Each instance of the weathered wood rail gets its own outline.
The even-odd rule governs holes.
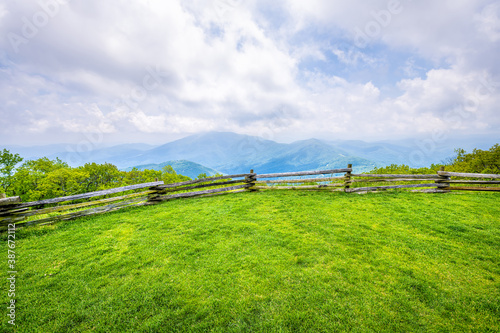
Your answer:
[[[438,171],[438,175],[443,178],[446,178],[446,180],[439,180],[438,183],[445,185],[441,185],[443,190],[454,191],[452,190],[459,191],[500,191],[500,187],[474,187],[452,186],[451,184],[488,185],[500,184],[500,181],[491,180],[489,181],[482,180],[458,179],[451,179],[451,177],[469,178],[492,179],[500,179],[500,174],[481,174],[469,173],[447,172],[443,169],[440,171]]]
[[[292,190],[308,190],[335,191],[343,191],[345,176],[339,177],[332,177],[335,174],[351,172],[353,168],[348,168],[344,169],[336,169],[320,171],[311,171],[297,172],[281,173],[256,175],[256,179],[265,179],[260,181],[256,181],[256,186],[253,186],[253,190],[281,190],[285,189]],[[287,179],[288,177],[305,176],[315,176],[332,175],[329,177],[322,177],[298,179]],[[280,180],[271,180],[274,178],[280,178]],[[324,183],[329,182],[329,185]]]
[[[442,190],[435,187],[439,186],[435,182],[441,179],[438,175],[430,174],[425,175],[405,174],[352,174],[351,177],[355,178],[350,181],[351,184],[361,184],[380,183],[381,185],[363,186],[352,187],[346,190],[346,192],[355,193],[359,192],[380,191],[392,189],[412,189],[415,191],[423,191],[428,193],[433,192],[441,192]],[[404,184],[390,185],[382,185],[385,183],[393,183],[396,182]],[[424,188],[436,188],[431,190],[421,190]]]
[[[352,174],[352,165],[348,164],[348,168],[317,171],[310,171],[264,174],[256,174],[250,169],[250,173],[198,179],[165,185],[162,181],[134,185],[56,198],[23,203],[19,197],[0,198],[0,232],[15,224],[16,228],[34,225],[40,225],[113,211],[134,206],[144,206],[157,204],[174,199],[211,196],[265,190],[294,190],[360,193],[383,191],[394,189],[409,189],[414,192],[445,193],[452,191],[500,191],[500,187],[491,187],[500,184],[500,174],[479,174],[447,172],[443,168],[435,174],[419,175],[411,174]],[[123,192],[139,190],[148,189],[145,191],[109,197],[104,197]],[[62,213],[54,216],[42,216],[55,213]],[[467,184],[468,186],[455,186],[455,184]],[[93,198],[98,199],[81,202]],[[33,219],[34,215],[41,218]]]
[[[211,196],[225,194],[229,192],[234,193],[244,192],[249,188],[253,186],[252,182],[255,176],[253,173],[243,174],[215,177],[211,177],[202,179],[197,179],[178,183],[162,185],[151,188],[156,193],[149,195],[148,204],[153,204],[174,199],[204,196]],[[198,190],[203,188],[207,190]]]
[[[9,224],[15,224],[15,228],[31,225],[52,223],[56,221],[72,219],[78,217],[113,211],[126,207],[144,205],[148,195],[157,191],[151,190],[119,196],[77,203],[75,201],[106,196],[118,193],[153,187],[163,184],[163,181],[132,185],[116,188],[62,197],[23,203],[16,197],[12,198],[0,199],[0,231],[5,230]],[[31,217],[62,212],[68,212],[54,216],[50,216],[33,220],[24,221]],[[100,206],[83,210],[81,209],[92,206]],[[60,205],[47,207],[47,205],[62,204]]]

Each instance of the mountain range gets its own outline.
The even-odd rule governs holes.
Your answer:
[[[9,146],[5,147],[14,153],[18,153],[26,160],[45,156],[51,159],[58,157],[72,166],[82,165],[89,162],[104,163],[111,163],[123,170],[134,167],[143,168],[161,168],[168,163],[177,163],[177,167],[193,175],[197,172],[211,174],[218,172],[226,174],[245,173],[252,169],[256,172],[263,173],[343,168],[352,163],[355,172],[362,172],[371,170],[375,167],[393,164],[405,164],[415,167],[428,166],[432,163],[439,163],[453,156],[453,147],[439,146],[424,141],[420,144],[414,141],[382,142],[369,142],[350,140],[324,141],[313,139],[298,141],[290,143],[281,143],[257,137],[227,132],[209,132],[190,136],[158,146],[139,144],[127,144],[97,149],[72,145],[54,145],[31,147]],[[490,146],[484,145],[481,149],[488,149]],[[186,174],[177,170],[180,174]]]

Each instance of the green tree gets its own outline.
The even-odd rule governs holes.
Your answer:
[[[163,168],[161,172],[161,179],[165,184],[169,184],[186,181],[191,180],[189,177],[177,174],[177,173],[173,168],[172,166],[168,165],[164,167]]]
[[[79,167],[79,170],[86,172],[88,176],[87,177],[82,185],[84,192],[90,192],[120,186],[125,176],[123,172],[119,170],[115,165],[108,163],[103,164],[91,163],[86,163],[83,167]]]
[[[450,168],[447,168],[447,170],[458,172],[475,173],[481,173],[500,174],[500,144],[495,144],[488,150],[473,149],[472,153],[468,153],[463,149],[456,149],[455,152],[457,154]]]
[[[402,165],[392,164],[389,166],[376,168],[367,173],[374,174],[435,174],[439,169],[442,166],[433,164],[429,167],[413,168],[407,165]]]
[[[125,171],[125,176],[123,179],[123,185],[126,185],[137,184],[145,182],[142,176],[143,175],[142,171],[141,171],[135,167],[130,171],[126,172]]]
[[[202,179],[207,178],[207,174],[206,173],[202,173],[198,175],[197,178],[198,179]]]
[[[3,193],[7,192],[12,184],[13,173],[15,166],[23,160],[19,154],[12,154],[8,149],[4,149],[0,154],[0,191]]]
[[[162,179],[165,183],[175,183],[190,180],[190,178],[176,173],[172,166],[166,166],[162,171],[150,170],[141,171],[135,168],[128,172],[120,171],[115,165],[108,163],[102,164],[88,163],[83,166],[73,168],[58,158],[51,160],[45,157],[26,161],[14,169],[15,165],[23,160],[20,157],[4,150],[0,159],[1,184],[0,191],[6,191],[9,196],[18,195],[24,201],[34,201],[57,197],[90,192],[123,186],[151,182]]]
[[[85,193],[84,187],[82,186],[88,178],[88,173],[80,169],[74,168],[58,168],[48,173],[43,179],[37,188],[42,198],[51,198],[65,196],[82,193]]]
[[[48,189],[41,190],[40,186],[45,178],[53,171],[61,169],[70,169],[67,163],[64,162],[57,158],[54,161],[44,157],[39,159],[25,161],[16,171],[13,177],[13,185],[9,194],[22,196],[21,197],[23,201],[29,201],[47,198],[47,193],[43,193]]]
[[[393,164],[389,166],[376,168],[368,173],[375,174],[433,174],[439,171],[440,167],[445,165],[447,171],[455,172],[472,173],[500,174],[500,144],[495,144],[489,150],[473,149],[472,153],[468,153],[462,148],[455,149],[456,157],[449,159],[442,164],[433,164],[429,167],[417,168],[412,168],[406,165],[399,165]]]

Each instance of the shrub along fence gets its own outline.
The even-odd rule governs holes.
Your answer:
[[[250,169],[250,173],[200,179],[165,185],[162,181],[135,185],[51,199],[22,203],[19,197],[4,198],[0,199],[0,231],[32,225],[40,225],[118,210],[126,207],[152,205],[166,201],[180,198],[201,197],[261,190],[304,190],[361,193],[383,191],[394,189],[410,189],[415,192],[444,193],[457,190],[464,191],[500,191],[500,187],[492,187],[500,183],[500,174],[478,174],[447,172],[443,168],[435,174],[424,175],[384,174],[353,174],[350,163],[347,168],[343,169],[266,174],[256,174]],[[146,188],[146,191],[132,193],[108,197],[119,193],[133,191]],[[467,187],[455,185],[467,183]],[[94,208],[83,209],[94,205]],[[303,178],[289,178],[291,177],[307,177]]]

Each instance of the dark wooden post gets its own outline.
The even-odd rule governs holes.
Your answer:
[[[438,176],[440,179],[434,182],[437,184],[437,190],[449,190],[450,184],[450,183],[443,182],[450,179],[450,177],[448,176],[443,176],[438,174]],[[440,171],[445,171],[445,167],[443,165],[440,169]]]
[[[245,182],[250,185],[252,186],[248,188],[247,187],[247,191],[258,191],[255,189],[254,188],[256,184],[256,174],[255,174],[253,169],[251,169],[249,175],[245,177]]]
[[[161,201],[158,200],[161,194],[165,194],[166,193],[165,190],[161,189],[157,186],[156,186],[148,188],[151,191],[156,191],[153,193],[148,194],[147,199],[147,204],[150,205],[157,204]]]
[[[350,188],[351,182],[352,166],[352,164],[348,164],[348,169],[351,169],[350,171],[347,171],[346,175],[345,173],[344,187],[344,191],[348,193]]]

